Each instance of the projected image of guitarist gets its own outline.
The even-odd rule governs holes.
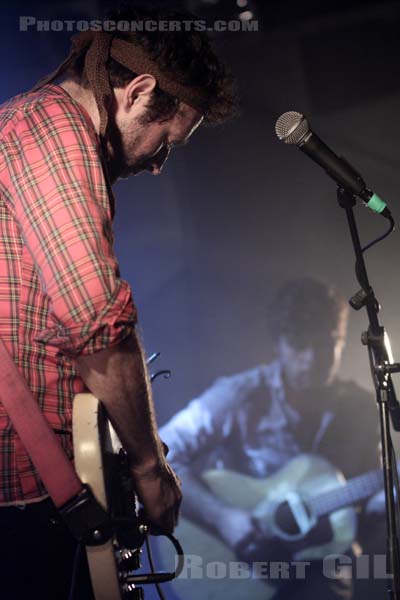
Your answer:
[[[385,539],[383,519],[376,517],[385,510],[380,473],[364,474],[379,467],[377,411],[373,397],[353,382],[336,378],[345,341],[348,316],[347,304],[336,291],[315,280],[305,278],[288,282],[277,293],[267,311],[270,339],[274,340],[275,360],[237,374],[220,378],[207,390],[171,419],[160,431],[170,450],[169,459],[182,480],[184,491],[183,514],[186,518],[178,534],[185,544],[185,526],[198,528],[188,536],[190,547],[187,551],[210,557],[213,538],[221,546],[212,556],[224,561],[223,548],[247,562],[305,560],[311,563],[303,580],[284,579],[274,588],[250,597],[303,599],[316,598],[355,598],[355,582],[350,578],[329,579],[323,574],[322,559],[329,554],[336,553],[353,556],[361,552],[374,552],[368,545],[374,538],[373,527],[380,528],[381,539]],[[200,582],[192,587],[191,598],[197,585],[204,598],[210,598]],[[337,474],[344,473],[347,483]]]

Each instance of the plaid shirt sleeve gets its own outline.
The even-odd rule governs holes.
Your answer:
[[[19,225],[22,236],[35,264],[43,290],[49,299],[51,326],[36,336],[36,341],[56,347],[63,353],[71,357],[92,353],[116,344],[132,333],[136,322],[136,311],[128,283],[120,278],[117,261],[113,251],[112,213],[110,205],[111,194],[103,171],[99,146],[92,124],[75,103],[66,99],[58,102],[36,102],[32,110],[24,112],[6,135],[8,139],[8,157],[12,204],[11,209]]]

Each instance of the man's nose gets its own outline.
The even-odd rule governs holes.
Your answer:
[[[153,159],[152,162],[151,167],[152,165],[151,171],[153,175],[158,175],[161,173],[163,166],[165,163],[169,155],[171,148],[167,146],[163,148],[162,148]]]

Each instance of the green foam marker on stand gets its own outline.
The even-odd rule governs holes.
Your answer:
[[[368,208],[369,208],[375,212],[380,213],[382,213],[384,209],[385,209],[387,205],[386,204],[378,195],[374,193],[367,204]]]

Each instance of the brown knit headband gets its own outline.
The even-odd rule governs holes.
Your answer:
[[[100,135],[105,137],[108,121],[108,115],[107,108],[112,97],[112,91],[106,64],[110,56],[121,65],[137,74],[147,73],[154,76],[161,90],[165,91],[203,114],[207,111],[209,96],[205,89],[193,86],[188,86],[173,80],[170,73],[162,71],[156,62],[152,60],[147,51],[141,45],[113,37],[112,33],[101,31],[86,31],[73,37],[70,54],[54,71],[40,80],[32,89],[32,92],[55,79],[74,63],[78,56],[86,50],[84,70],[91,88],[94,94],[100,116]]]

